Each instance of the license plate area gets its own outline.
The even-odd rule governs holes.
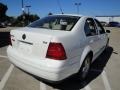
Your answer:
[[[22,42],[19,42],[19,51],[23,53],[21,54],[25,54],[26,56],[26,54],[30,55],[32,52],[32,45]]]

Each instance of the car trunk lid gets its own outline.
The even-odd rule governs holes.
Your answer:
[[[32,30],[28,30],[28,28],[26,28],[19,30],[15,30],[11,31],[11,36],[12,46],[15,50],[16,49],[17,52],[20,52],[18,53],[24,56],[29,57],[33,58],[31,57],[38,58],[44,58],[46,57],[46,53],[50,42],[52,37],[53,36],[51,36],[47,34],[40,33],[40,30],[38,29]]]

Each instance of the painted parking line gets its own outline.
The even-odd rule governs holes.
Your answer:
[[[6,83],[9,78],[9,77],[11,74],[13,70],[14,67],[11,63],[11,65],[5,74],[0,83],[0,90],[4,90],[3,89]]]
[[[47,85],[45,83],[41,82],[40,83],[40,90],[47,90]]]
[[[88,84],[84,89],[87,90],[92,90]]]
[[[7,58],[8,60],[8,57],[3,55],[0,55],[0,58]]]
[[[111,90],[111,89],[107,76],[105,71],[103,71],[102,74],[102,79],[106,90]]]

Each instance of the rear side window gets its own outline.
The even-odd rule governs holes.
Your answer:
[[[28,26],[28,27],[39,28],[45,28],[51,30],[58,30],[71,31],[71,30],[77,22],[78,21],[80,17],[74,16],[66,16],[57,15],[53,16],[49,16],[42,19],[36,21],[29,25]]]
[[[105,32],[105,31],[101,24],[98,20],[95,19],[96,23],[97,23],[98,29],[100,33],[100,34],[104,34]]]
[[[84,29],[85,31],[86,36],[92,36],[97,35],[96,26],[94,20],[92,18],[88,18],[85,23]]]

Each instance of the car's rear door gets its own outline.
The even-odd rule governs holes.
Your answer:
[[[99,46],[100,42],[99,44],[99,38],[97,28],[95,23],[93,19],[91,18],[90,18],[86,19],[86,20],[84,28],[86,36],[86,40],[87,44],[91,47],[94,54],[94,55],[98,53],[100,46],[99,48],[100,44]]]
[[[100,50],[101,50],[106,46],[107,42],[108,39],[104,29],[98,20],[95,19],[95,21],[97,25],[97,29],[99,33],[99,38],[100,42],[99,40],[100,46]]]

